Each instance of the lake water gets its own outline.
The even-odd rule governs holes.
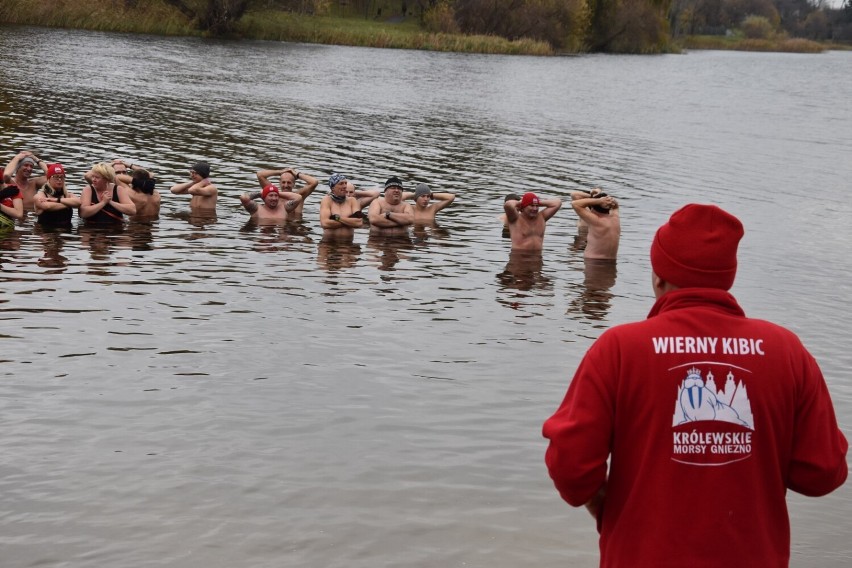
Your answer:
[[[778,322],[796,331],[823,366],[844,432],[852,433],[852,357],[848,301],[852,287],[852,105],[852,52],[809,55],[702,52],[657,57],[601,56],[538,58],[431,53],[244,41],[227,42],[0,26],[0,161],[28,148],[67,167],[71,189],[79,191],[81,174],[97,161],[119,157],[151,167],[165,192],[161,219],[151,224],[131,224],[123,233],[44,233],[28,221],[0,239],[0,455],[0,555],[3,567],[430,567],[597,567],[597,535],[591,517],[560,502],[543,465],[542,421],[555,410],[585,349],[606,327],[644,317],[651,305],[648,251],[654,229],[685,202],[715,202],[739,216],[746,226],[734,292],[748,314]],[[421,181],[459,196],[434,227],[401,242],[383,242],[360,230],[350,248],[321,245],[318,212],[323,187],[306,202],[304,222],[278,230],[250,226],[236,196],[256,186],[254,171],[287,164],[324,179],[336,170],[367,186],[398,174],[409,188]],[[600,185],[622,203],[623,236],[616,273],[584,267],[572,211],[563,208],[549,223],[541,263],[512,262],[498,219],[505,193],[532,190],[549,197]],[[825,499],[789,495],[794,567],[844,567],[852,564],[852,491],[849,484]],[[209,161],[221,196],[215,220],[188,216],[188,200],[167,192],[199,158]]]

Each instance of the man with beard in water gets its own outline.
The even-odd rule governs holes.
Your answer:
[[[529,192],[524,194],[520,201],[508,198],[504,203],[504,209],[512,243],[512,251],[524,251],[533,252],[542,250],[546,222],[558,212],[563,202],[559,198],[540,199],[535,193]],[[539,206],[544,206],[543,210],[539,210]]]
[[[267,169],[256,172],[256,177],[261,188],[265,188],[271,184],[268,178],[274,176],[279,176],[279,191],[283,194],[292,192],[302,196],[298,204],[293,210],[288,212],[288,218],[301,218],[305,202],[318,185],[318,180],[314,177],[293,168],[282,168],[280,169]],[[260,195],[260,191],[251,194],[252,199],[256,199]],[[296,183],[300,181],[305,183],[300,187],[296,187]]]
[[[328,184],[331,190],[322,200],[320,206],[320,223],[324,230],[323,240],[351,240],[354,235],[354,229],[363,226],[363,214],[358,199],[348,196],[348,187],[349,183],[343,175],[335,173],[330,178]]]
[[[263,202],[259,207],[254,201],[249,193],[244,193],[240,198],[241,203],[250,214],[252,219],[261,224],[282,224],[287,221],[289,212],[295,209],[302,199],[300,195],[292,192],[279,192],[278,188],[270,184],[265,187],[261,193],[261,198]],[[282,199],[287,200],[285,204],[281,202]]]
[[[414,216],[412,206],[403,202],[403,186],[401,180],[395,176],[388,179],[385,184],[384,196],[378,198],[371,203],[368,213],[371,235],[394,236],[406,235],[409,226],[413,224]]]

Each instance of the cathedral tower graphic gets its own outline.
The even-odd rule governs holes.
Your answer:
[[[673,426],[677,426],[700,421],[716,421],[729,422],[754,430],[754,420],[746,387],[741,380],[737,381],[732,371],[728,372],[723,389],[718,389],[712,371],[706,372],[706,379],[702,378],[702,372],[694,366],[688,370],[685,379],[679,384],[673,419]]]

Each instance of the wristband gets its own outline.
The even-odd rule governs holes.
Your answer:
[[[390,220],[390,218],[391,212],[389,211],[385,213],[385,218],[389,220]]]
[[[335,221],[340,221],[340,215],[338,214],[333,214],[332,216],[331,214],[331,219]]]

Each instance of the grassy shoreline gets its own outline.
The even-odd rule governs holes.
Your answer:
[[[397,23],[352,17],[318,16],[305,16],[284,12],[249,13],[239,22],[238,29],[242,37],[253,39],[370,47],[409,49],[436,51],[518,55],[553,55],[554,51],[547,43],[527,39],[513,41],[494,36],[429,33],[420,28],[415,18],[407,18]]]
[[[751,39],[738,37],[716,36],[687,36],[678,40],[678,44],[685,50],[725,50],[794,53],[819,53],[830,50],[852,49],[852,46],[822,43],[800,38],[762,39]]]
[[[237,24],[235,38],[385,48],[471,53],[545,56],[560,55],[548,43],[527,39],[511,41],[501,37],[491,36],[431,33],[424,31],[414,17],[384,21],[353,16],[311,16],[273,10],[248,12]],[[132,9],[124,1],[108,2],[93,0],[5,0],[0,7],[0,23],[11,24],[135,33],[168,36],[204,37],[204,33],[194,28],[184,15],[158,0],[138,0]],[[674,45],[687,50],[699,49],[815,53],[833,49],[852,49],[852,46],[824,44],[802,39],[758,40],[719,36],[690,36],[673,40]]]
[[[431,33],[424,31],[412,16],[401,21],[383,21],[359,17],[311,16],[273,10],[248,12],[237,24],[234,38],[369,47],[494,54],[547,56],[556,54],[548,43],[528,39],[510,40],[495,36]],[[122,32],[169,36],[204,37],[205,33],[194,28],[188,20],[176,10],[156,0],[139,0],[134,8],[128,8],[124,2],[98,2],[94,0],[66,1],[59,0],[55,5],[49,0],[6,0],[0,7],[0,23],[9,24]]]

